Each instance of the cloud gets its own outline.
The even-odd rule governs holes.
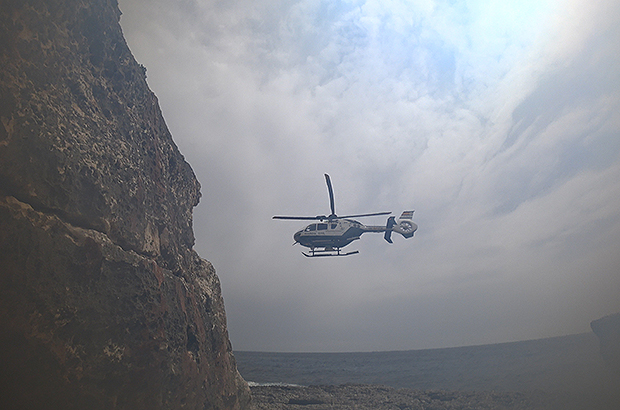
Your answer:
[[[587,331],[590,320],[620,309],[614,294],[620,290],[616,245],[620,239],[620,137],[619,6],[612,1],[493,2],[489,1],[241,1],[121,0],[122,25],[136,59],[147,67],[149,85],[155,90],[174,138],[193,167],[203,187],[203,200],[195,212],[196,250],[214,263],[222,282],[232,342],[236,349],[301,351],[386,350],[497,342]],[[349,247],[360,250],[360,256],[307,261],[292,244],[292,234],[304,224],[271,220],[273,214],[314,215],[330,212],[324,173],[332,175],[338,214],[415,209],[419,230],[414,238],[389,245],[378,235],[368,234]],[[364,222],[380,225],[386,221],[375,217]]]

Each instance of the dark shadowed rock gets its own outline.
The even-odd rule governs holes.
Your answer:
[[[591,327],[593,331],[597,336],[599,338],[601,355],[608,366],[620,376],[620,313],[617,314],[609,315],[597,320],[591,322]]]
[[[218,279],[210,263],[200,258],[193,249],[192,211],[200,196],[200,184],[174,143],[161,114],[156,98],[146,84],[145,69],[136,62],[125,43],[119,24],[120,13],[115,0],[4,0],[0,12],[0,353],[0,407],[38,409],[240,409],[249,406],[249,389],[238,373],[227,334],[225,312]]]

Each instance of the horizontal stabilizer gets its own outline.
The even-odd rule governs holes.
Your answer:
[[[403,212],[399,218],[399,220],[406,219],[412,220],[413,218],[414,211],[412,210],[410,211],[403,211]]]

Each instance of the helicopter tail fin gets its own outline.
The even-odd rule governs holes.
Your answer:
[[[414,211],[412,210],[410,211],[404,211],[399,218],[397,223],[390,230],[399,233],[406,238],[410,238],[414,236],[414,234],[418,227],[413,221],[413,215]],[[387,237],[387,230],[386,235]]]
[[[393,226],[396,224],[395,218],[396,217],[393,216],[389,217],[386,224],[384,238],[387,242],[392,243],[391,236]]]

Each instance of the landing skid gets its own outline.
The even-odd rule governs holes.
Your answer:
[[[347,256],[357,254],[360,252],[357,250],[345,253],[340,253],[340,249],[322,250],[317,250],[311,249],[310,253],[308,253],[302,252],[303,255],[307,257],[320,257],[343,256]]]

